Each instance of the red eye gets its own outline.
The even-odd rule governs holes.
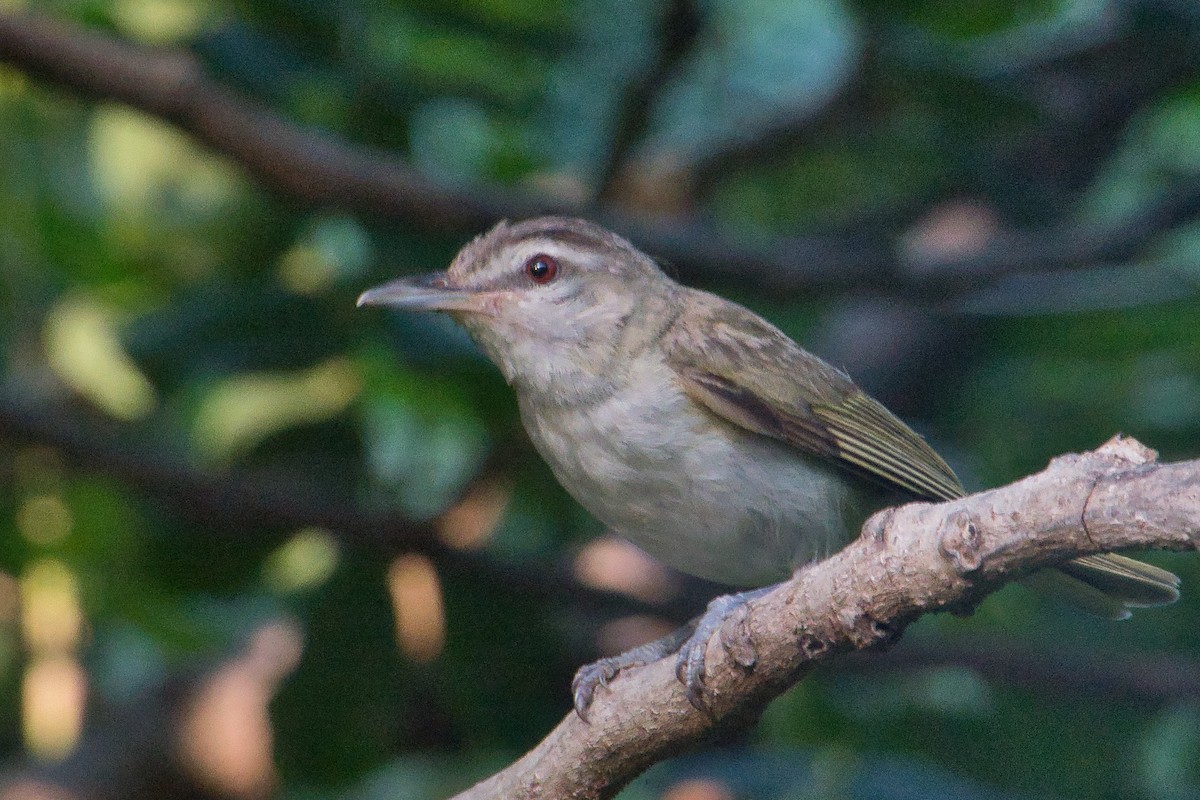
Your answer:
[[[551,256],[544,254],[537,254],[526,261],[524,268],[525,274],[534,282],[538,284],[547,284],[555,279],[559,270],[556,260]]]

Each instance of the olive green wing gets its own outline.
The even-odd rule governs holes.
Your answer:
[[[852,383],[848,377],[806,351],[773,326],[742,307],[698,291],[690,299],[690,310],[668,331],[664,342],[669,364],[687,394],[714,413],[739,426],[779,440],[919,499],[944,500],[961,497],[964,489],[943,459],[915,432]]]
[[[688,309],[664,335],[668,363],[687,394],[719,416],[740,427],[776,439],[920,499],[951,500],[965,493],[950,467],[919,435],[852,383],[847,376],[801,348],[780,331],[743,307],[703,292],[691,292]],[[1038,588],[1090,613],[1111,618],[1127,617],[1131,607],[1164,605],[1178,599],[1179,578],[1165,570],[1116,554],[1096,554],[1069,561],[1055,570],[1041,570],[1026,579]]]

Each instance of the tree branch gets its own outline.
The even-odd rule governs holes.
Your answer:
[[[919,616],[933,611],[970,609],[988,593],[1029,571],[1086,554],[1125,548],[1194,549],[1200,542],[1200,461],[1157,465],[1154,453],[1133,440],[1116,437],[1094,452],[1057,458],[1044,471],[1008,486],[939,505],[915,504],[878,513],[866,523],[862,537],[831,558],[807,568],[725,624],[753,643],[754,659],[725,651],[716,636],[708,649],[706,691],[711,717],[691,708],[669,658],[619,677],[596,701],[587,724],[571,713],[533,750],[511,766],[455,798],[609,798],[651,764],[695,745],[718,729],[749,725],[769,702],[805,675],[813,666],[849,652],[888,644]]]
[[[641,248],[701,279],[739,279],[764,289],[814,293],[844,291],[870,285],[876,290],[924,301],[940,301],[1004,275],[1087,266],[1135,253],[1157,234],[1200,213],[1200,182],[1185,183],[1127,220],[1103,227],[1082,227],[1067,218],[1036,230],[1008,232],[975,254],[928,261],[904,256],[883,236],[812,235],[749,241],[727,237],[707,221],[691,218],[646,218],[608,206],[581,208],[557,199],[512,189],[478,186],[459,188],[437,184],[390,153],[346,143],[334,136],[296,124],[209,79],[200,63],[187,52],[149,49],[33,15],[0,14],[0,62],[93,97],[115,100],[168,121],[208,147],[235,160],[266,185],[311,205],[334,206],[412,223],[420,228],[474,233],[503,217],[523,217],[547,212],[584,214],[631,237]]]
[[[316,483],[296,475],[232,469],[219,474],[199,469],[164,445],[161,433],[151,440],[132,427],[90,417],[68,403],[24,392],[13,386],[0,386],[0,442],[36,443],[59,451],[74,469],[115,478],[135,493],[162,502],[181,517],[201,524],[201,529],[211,536],[243,537],[286,533],[312,526],[327,529],[346,545],[392,554],[413,551],[427,555],[443,568],[485,582],[492,590],[584,609],[593,614],[650,613],[676,620],[686,619],[702,604],[696,596],[687,593],[656,604],[581,584],[566,568],[545,563],[501,562],[486,553],[457,550],[444,543],[438,534],[437,521],[415,521],[395,509],[369,509]],[[486,467],[474,480],[478,483],[491,477]]]

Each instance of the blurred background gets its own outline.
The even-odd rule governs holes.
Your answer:
[[[605,532],[566,496],[530,447],[504,381],[447,319],[354,309],[358,292],[387,278],[444,267],[464,241],[499,220],[550,210],[595,218],[625,234],[685,282],[740,299],[850,374],[923,432],[974,488],[1003,484],[1124,431],[1175,460],[1200,454],[1200,7],[1189,0],[346,0],[5,0],[0,21],[0,736],[2,798],[438,798],[471,784],[534,745],[569,708],[569,679],[579,664],[669,630],[718,590],[667,572]],[[1200,560],[1160,553],[1152,559],[1184,576],[1184,601],[1119,624],[1085,618],[1010,586],[969,617],[925,617],[889,653],[850,658],[817,672],[772,706],[753,730],[654,769],[621,797],[715,800],[750,798],[1200,798]]]

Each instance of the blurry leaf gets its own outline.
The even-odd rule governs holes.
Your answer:
[[[706,25],[697,47],[666,88],[653,114],[643,160],[687,165],[717,150],[739,143],[785,121],[804,118],[828,102],[845,86],[859,61],[861,45],[857,24],[846,6],[836,0],[710,0]]]
[[[490,437],[478,415],[478,408],[467,401],[472,395],[454,382],[450,373],[439,375],[436,370],[424,375],[398,362],[395,352],[375,348],[359,359],[365,385],[361,403],[365,460],[371,480],[372,503],[399,504],[410,514],[425,519],[443,510],[477,472],[490,444]]]
[[[112,16],[125,34],[151,44],[162,45],[183,40],[195,34],[211,11],[206,3],[195,0],[119,0],[113,4]]]
[[[469,96],[483,98],[508,107],[527,107],[544,87],[547,66],[545,56],[540,49],[516,47],[500,38],[482,35],[479,31],[439,22],[430,22],[396,8],[376,7],[367,28],[360,55],[372,71],[443,96]]]
[[[476,471],[485,453],[488,439],[485,431],[474,419],[452,416],[444,407],[437,414],[419,411],[399,398],[374,395],[363,401],[364,425],[368,466],[375,483],[417,518],[428,518],[442,510]]]
[[[1200,90],[1191,89],[1168,96],[1158,105],[1136,117],[1125,132],[1124,141],[1100,173],[1084,197],[1081,209],[1084,221],[1096,223],[1110,223],[1129,217],[1157,199],[1164,190],[1164,177],[1181,177],[1194,179],[1200,172]]]
[[[448,97],[429,100],[415,110],[411,118],[410,147],[414,163],[429,174],[451,183],[464,183],[477,182],[485,177],[484,172],[494,136],[487,114],[474,102]]]
[[[717,176],[709,204],[720,218],[742,227],[788,234],[806,230],[826,230],[878,214],[895,207],[911,204],[937,187],[942,167],[936,132],[928,128],[925,121],[911,118],[893,120],[893,124],[857,139],[822,142],[792,153],[731,169]]]
[[[16,526],[23,536],[32,543],[45,546],[59,543],[70,533],[73,523],[72,513],[60,496],[56,494],[35,494],[26,497],[18,509],[16,515]]]
[[[191,45],[205,60],[210,69],[220,80],[248,93],[277,102],[282,102],[304,95],[304,85],[327,85],[331,83],[327,49],[334,49],[338,41],[336,14],[343,6],[327,3],[311,4],[312,14],[301,13],[296,3],[254,3],[253,10],[270,19],[257,26],[240,17],[227,17],[221,26],[206,32]],[[345,80],[341,91],[328,99],[335,100],[345,96]],[[305,53],[302,45],[317,45],[317,51]],[[303,38],[301,31],[310,35]]]
[[[76,574],[59,559],[45,558],[30,564],[20,578],[22,632],[25,645],[35,655],[57,655],[74,651],[79,645],[83,627],[83,618],[80,606],[80,591]]]
[[[1200,223],[1193,222],[1180,225],[1158,238],[1152,246],[1152,257],[1163,266],[1180,275],[1188,283],[1193,286],[1200,286]]]
[[[240,178],[235,167],[228,162],[200,149],[194,141],[161,121],[122,106],[106,106],[96,112],[91,133],[92,158],[99,185],[106,194],[114,220],[121,223],[119,230],[134,244],[146,218],[163,213],[165,205],[178,204],[181,213],[205,216],[223,210]]]
[[[986,0],[978,0],[968,5],[956,3],[951,0],[929,0],[925,2],[899,4],[901,12],[906,20],[927,28],[941,35],[963,38],[976,38],[1004,31],[1020,24],[1032,24],[1051,16],[1060,6],[1071,5],[1071,0]]]
[[[1170,98],[1156,110],[1146,124],[1147,145],[1151,156],[1164,170],[1189,174],[1200,173],[1200,93],[1193,92],[1180,94]]]
[[[525,33],[561,33],[568,19],[568,12],[574,4],[571,0],[409,0],[408,5],[431,17],[442,18],[453,18],[458,16],[489,27]]]
[[[125,622],[119,622],[102,627],[90,650],[89,664],[91,676],[102,696],[114,702],[129,701],[136,695],[162,680],[167,672],[167,662],[161,647],[151,635]]]
[[[929,62],[938,58],[953,60],[956,70],[985,78],[1014,74],[1034,69],[1041,63],[1063,59],[1074,53],[1109,42],[1125,31],[1129,20],[1113,0],[979,0],[968,5],[936,0],[916,4],[915,13],[900,11],[907,20],[915,24],[907,27],[899,40],[907,52],[902,56],[914,62]]]
[[[589,185],[596,179],[609,154],[624,94],[636,78],[650,65],[657,42],[655,28],[667,7],[664,0],[631,3],[624,0],[591,0],[574,5],[574,34],[562,49],[554,65],[548,70],[549,82],[543,103],[535,116],[527,134],[552,170],[574,176]]]
[[[304,591],[319,586],[329,579],[337,565],[339,557],[338,542],[329,531],[317,528],[307,528],[299,531],[268,556],[263,566],[264,582],[274,591],[281,593]]]
[[[155,408],[157,400],[154,388],[125,352],[118,336],[114,312],[92,300],[82,297],[62,299],[48,317],[44,334],[47,357],[52,367],[62,380],[113,416],[127,420],[144,417]]]
[[[198,450],[211,460],[227,462],[250,450],[267,437],[292,427],[326,420],[342,412],[357,397],[362,383],[350,362],[343,359],[333,359],[303,372],[288,374],[262,374],[233,377],[223,381],[209,391],[202,401],[193,424],[193,440]]]
[[[279,267],[280,282],[292,291],[303,294],[316,294],[327,290],[334,286],[362,276],[373,256],[369,235],[353,218],[346,216],[323,216],[314,220],[301,235],[296,244],[281,257]]]
[[[982,21],[991,30],[975,30],[979,34],[970,42],[969,57],[981,75],[1012,74],[1031,69],[1039,62],[1056,60],[1112,40],[1122,33],[1128,22],[1119,5],[1111,0],[1025,0],[1018,2],[995,2],[990,9],[994,14],[980,13],[981,3],[955,9],[961,12],[942,15],[942,20],[949,19],[977,25]],[[947,3],[947,10],[954,7]],[[968,33],[961,29],[956,33]]]

